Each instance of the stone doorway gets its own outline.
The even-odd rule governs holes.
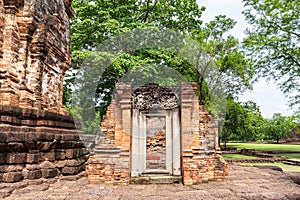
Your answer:
[[[161,108],[157,110],[143,111],[136,109],[133,112],[133,120],[132,125],[134,127],[132,134],[132,163],[131,178],[145,174],[166,174],[179,176],[181,175],[180,148],[180,125],[178,108],[170,110],[165,110]]]
[[[197,87],[196,83],[185,83],[175,86],[159,86],[153,85],[139,86],[123,83],[116,84],[116,94],[111,104],[108,109],[104,119],[101,123],[101,132],[99,136],[99,141],[94,150],[94,154],[90,158],[87,165],[88,176],[90,181],[100,181],[106,183],[120,184],[137,183],[169,183],[182,182],[187,185],[196,184],[213,180],[222,180],[227,173],[227,163],[219,156],[218,137],[218,124],[199,102],[198,98],[195,94]]]
[[[131,177],[141,176],[145,174],[164,174],[180,176],[181,175],[180,148],[180,133],[179,108],[170,109],[166,110],[161,108],[159,109],[147,111],[136,109],[133,110],[132,131],[132,162]]]

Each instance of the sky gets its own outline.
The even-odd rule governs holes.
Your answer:
[[[267,118],[271,118],[274,113],[280,113],[284,115],[288,116],[292,115],[295,110],[290,109],[287,104],[288,100],[281,91],[277,88],[276,84],[272,81],[268,83],[265,79],[261,79],[253,85],[253,90],[245,92],[244,94],[239,97],[239,101],[243,102],[248,101],[252,101],[257,103],[263,116]],[[225,15],[237,21],[235,28],[231,30],[229,34],[233,35],[241,41],[245,37],[244,30],[249,26],[245,20],[242,13],[243,5],[241,0],[196,0],[200,6],[205,6],[206,10],[203,14],[202,19],[205,23],[213,20],[215,15]]]

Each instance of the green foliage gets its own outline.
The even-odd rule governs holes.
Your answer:
[[[241,149],[252,149],[266,151],[272,151],[276,150],[289,151],[299,152],[300,154],[300,147],[299,145],[285,144],[271,144],[253,143],[228,143],[227,146],[230,147],[234,147],[240,150]]]
[[[233,101],[233,99],[228,99],[227,102],[227,113],[226,113],[224,126],[221,133],[221,140],[225,143],[225,147],[228,140],[235,140],[233,139],[241,140],[245,132],[244,129],[244,123],[247,119],[246,118],[246,113],[241,104],[238,102]]]
[[[199,98],[201,103],[206,104],[207,110],[213,110],[212,99],[218,97],[210,97],[212,94],[204,76],[213,64],[219,70],[218,75],[224,77],[219,83],[219,85],[225,85],[225,93],[235,96],[246,89],[251,88],[250,81],[253,75],[253,71],[240,46],[238,40],[231,36],[225,37],[225,33],[232,29],[236,23],[235,21],[222,15],[218,16],[210,23],[203,25],[201,19],[202,12],[204,12],[206,8],[198,6],[196,0],[169,0],[165,1],[155,0],[138,1],[128,0],[116,0],[112,1],[104,0],[73,0],[73,7],[75,11],[75,15],[71,22],[71,48],[73,56],[72,67],[71,71],[65,79],[65,92],[64,102],[67,107],[70,103],[70,98],[74,82],[74,77],[78,75],[78,71],[83,63],[97,47],[100,44],[113,37],[134,29],[143,28],[169,29],[177,32],[188,40],[193,40],[202,48],[190,53],[200,54],[204,51],[208,53],[212,59],[213,63],[207,62],[207,66],[203,66],[202,63],[197,62],[193,63],[188,62],[184,57],[166,49],[141,49],[134,51],[119,52],[119,53],[103,73],[101,78],[98,83],[95,99],[96,111],[100,113],[100,119],[102,118],[112,98],[112,94],[116,82],[131,77],[127,74],[140,74],[144,81],[153,81],[153,76],[156,83],[163,85],[173,85],[181,81],[196,81],[199,85],[198,92]],[[172,68],[175,76],[170,77],[169,70],[164,73],[164,68]],[[164,76],[168,78],[163,79],[157,75]],[[199,72],[199,64],[203,70]]]
[[[281,156],[286,158],[300,160],[300,153],[289,153],[291,154],[286,153],[284,154],[278,154]]]
[[[147,27],[151,26],[172,29],[184,33],[188,33],[194,30],[199,30],[202,23],[200,19],[205,8],[197,5],[196,1],[186,0],[164,1],[154,0],[156,1],[148,0],[144,1],[140,0],[116,0],[112,1],[104,0],[73,0],[73,7],[75,11],[75,16],[72,21],[72,50],[90,50],[105,40],[110,37],[129,30],[140,27]]]
[[[273,115],[272,119],[264,119],[261,114],[259,108],[255,103],[250,101],[244,103],[236,102],[231,98],[227,98],[227,111],[225,119],[224,127],[221,133],[221,139],[225,144],[229,141],[239,141],[246,142],[255,141],[274,140],[278,143],[280,139],[288,137],[293,129],[295,129],[299,123],[299,117],[296,115],[288,117],[282,115],[278,113]]]
[[[243,12],[247,20],[252,26],[247,31],[248,36],[244,41],[244,45],[249,55],[253,60],[252,64],[259,76],[261,75],[270,79],[276,80],[282,91],[286,94],[290,96],[290,106],[300,106],[300,69],[300,47],[299,42],[300,42],[299,19],[300,1],[292,0],[243,0],[245,8]]]
[[[75,121],[78,120],[76,124],[76,128],[79,128],[80,125],[81,129],[81,130],[87,133],[92,134],[99,134],[99,128],[101,120],[101,112],[96,112],[95,115],[91,115],[89,116],[93,116],[93,120],[86,120],[82,121],[82,116],[86,115],[87,114],[85,110],[83,110],[81,106],[75,106],[71,107],[66,107],[67,111],[71,114],[70,115],[74,117]]]
[[[223,84],[225,84],[228,95],[234,96],[246,90],[252,88],[251,84],[251,80],[253,77],[253,68],[249,64],[250,60],[246,59],[245,54],[241,49],[240,45],[238,40],[232,36],[225,37],[224,35],[235,26],[236,22],[232,19],[228,18],[224,15],[215,16],[215,20],[212,21],[206,24],[199,33],[197,33],[194,37],[200,44],[204,51],[205,51],[214,58],[215,63],[221,73],[226,76],[226,80],[223,81]]]
[[[250,101],[245,103],[236,102],[231,98],[227,98],[227,111],[225,119],[224,127],[221,133],[221,138],[225,145],[226,146],[227,141],[231,140],[240,141],[249,141],[260,140],[264,138],[264,133],[263,135],[262,127],[265,122],[265,120],[262,116],[260,112],[259,108],[255,103]]]
[[[290,133],[292,129],[296,127],[297,124],[294,122],[292,117],[285,117],[278,113],[275,113],[272,118],[272,119],[267,120],[263,128],[264,132],[269,140],[276,140],[278,144],[279,142],[279,140],[285,137],[289,136]]]

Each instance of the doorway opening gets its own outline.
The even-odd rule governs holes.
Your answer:
[[[160,109],[155,112],[143,111],[136,109],[133,110],[133,122],[132,145],[132,165],[131,176],[133,177],[145,174],[165,174],[179,176],[181,175],[180,142],[180,133],[179,108],[174,108],[176,109],[168,110]]]

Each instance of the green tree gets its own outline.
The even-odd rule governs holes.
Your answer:
[[[289,117],[283,116],[279,113],[275,113],[272,118],[268,120],[264,127],[264,131],[266,135],[266,137],[270,140],[276,140],[276,141],[278,144],[280,139],[281,139],[289,136],[292,129],[296,127],[296,123],[294,121],[292,117]]]
[[[248,102],[242,103],[242,105],[245,110],[247,114],[247,120],[245,121],[245,125],[246,135],[248,135],[248,139],[257,141],[258,140],[264,140],[265,136],[264,134],[263,127],[266,121],[263,117],[260,111],[259,107],[255,102],[249,101]]]
[[[294,138],[300,138],[300,111],[296,111],[292,116],[291,119],[295,122],[295,126],[292,130],[291,133],[291,137]]]
[[[253,65],[258,75],[261,75],[270,79],[276,80],[279,86],[284,93],[290,96],[290,106],[300,106],[300,58],[300,44],[299,46],[300,38],[299,22],[300,10],[300,2],[295,0],[243,0],[245,9],[243,12],[247,20],[252,26],[245,32],[248,35],[244,41],[244,45],[249,55],[253,60]]]
[[[227,111],[225,117],[224,127],[223,128],[220,136],[221,140],[224,144],[224,145],[226,149],[226,145],[229,140],[240,140],[240,136],[244,134],[244,129],[243,131],[244,123],[246,120],[246,115],[245,111],[240,103],[233,100],[233,98],[228,98],[227,101]]]
[[[228,97],[227,100],[227,111],[225,117],[225,121],[224,126],[222,130],[221,136],[221,140],[224,142],[224,146],[226,147],[226,143],[231,140],[238,141],[248,141],[253,139],[252,132],[250,132],[246,129],[249,128],[249,123],[248,114],[247,110],[243,107],[242,103],[234,101],[233,97]]]
[[[253,75],[252,69],[248,64],[249,60],[246,59],[244,54],[240,47],[238,40],[231,36],[225,38],[224,34],[234,27],[235,21],[224,16],[217,16],[215,20],[205,25],[202,24],[201,17],[204,7],[199,7],[195,0],[169,0],[165,1],[157,0],[136,1],[130,0],[116,0],[112,1],[104,0],[73,0],[73,7],[75,11],[75,15],[71,22],[71,45],[73,56],[73,62],[72,69],[65,81],[65,90],[70,92],[77,69],[81,66],[83,59],[84,61],[96,47],[108,39],[130,30],[137,28],[149,28],[153,27],[161,29],[169,29],[177,32],[186,38],[194,40],[202,47],[199,52],[205,51],[210,55],[213,60],[213,64],[219,69],[219,74],[227,78],[218,84],[226,85],[226,92],[232,95],[236,95],[242,91],[250,87],[250,81]],[[152,66],[163,64],[174,69],[186,78],[187,81],[194,81],[198,82],[199,86],[198,94],[201,102],[209,106],[210,101],[210,92],[202,75],[209,69],[204,67],[202,72],[198,70],[194,63],[187,62],[187,60],[170,51],[161,49],[142,49],[132,52],[120,52],[104,73],[102,78],[99,82],[98,88],[96,94],[96,99],[101,96],[102,100],[97,102],[97,108],[102,117],[111,100],[115,83],[128,73],[139,69],[146,73],[148,65],[148,70],[156,71]],[[173,84],[174,80],[170,80],[166,83],[172,82]],[[71,98],[66,96],[65,101]],[[207,65],[212,64],[208,61]]]
[[[233,98],[227,98],[227,110],[225,120],[224,127],[221,134],[221,138],[224,143],[225,148],[226,147],[226,143],[231,140],[232,141],[240,141],[247,142],[257,140],[263,140],[265,137],[263,128],[265,123],[265,119],[262,116],[258,106],[254,102],[250,101],[242,103],[238,102],[235,102]]]

